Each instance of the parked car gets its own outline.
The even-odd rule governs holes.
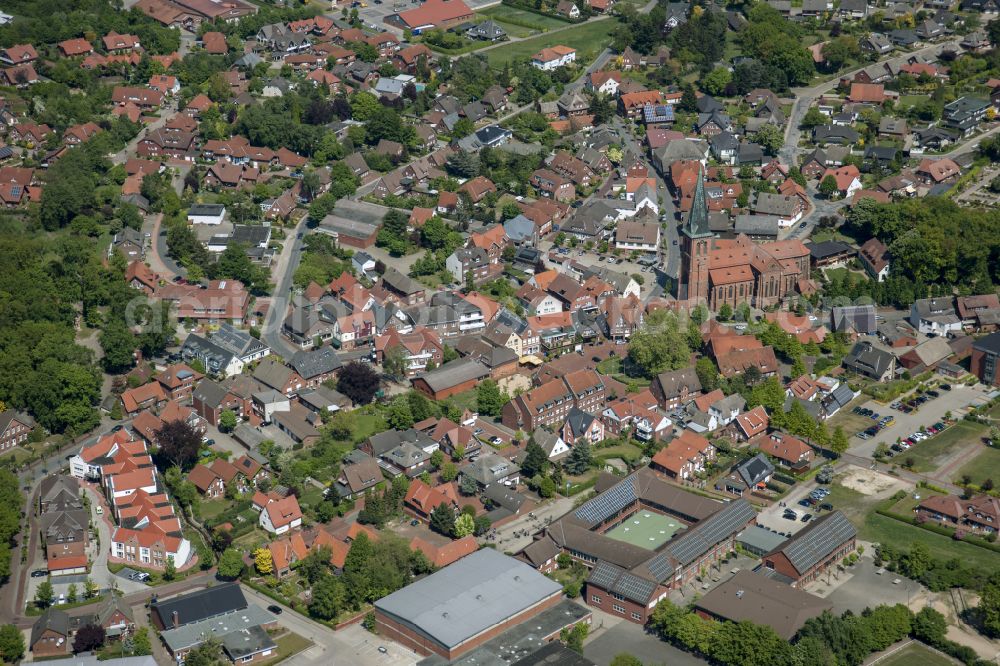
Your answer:
[[[277,615],[283,613],[283,609],[279,606],[273,604],[268,606],[267,605],[267,610],[272,613]]]
[[[32,571],[30,575],[35,578],[44,577],[48,576],[48,571],[45,569],[37,569]]]

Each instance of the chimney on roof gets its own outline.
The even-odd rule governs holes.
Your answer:
[[[172,624],[175,629],[179,626],[179,615],[178,611],[174,610],[172,613]]]

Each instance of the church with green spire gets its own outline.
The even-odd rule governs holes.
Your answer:
[[[755,243],[742,233],[735,238],[716,237],[709,227],[709,213],[706,195],[704,167],[700,167],[690,212],[681,230],[681,273],[677,288],[677,299],[689,307],[702,303],[714,311],[726,304],[734,308],[743,302],[759,308],[770,307],[802,290],[809,278],[810,266],[809,251],[801,240],[791,239],[766,243]]]

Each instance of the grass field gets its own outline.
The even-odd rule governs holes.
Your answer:
[[[685,528],[680,522],[672,518],[650,511],[639,511],[611,530],[604,534],[610,538],[643,548],[654,550],[670,539],[678,531]]]
[[[542,35],[486,51],[489,63],[496,68],[501,68],[504,63],[514,59],[527,58],[544,48],[559,45],[564,45],[577,50],[576,60],[578,64],[589,64],[611,41],[613,32],[618,23],[611,20],[599,20],[578,25],[551,35]]]
[[[912,470],[920,472],[930,471],[936,468],[936,461],[943,456],[952,451],[955,447],[965,445],[980,438],[986,429],[984,425],[963,420],[956,423],[940,434],[923,441],[912,447],[907,451],[898,455],[897,459],[902,462],[912,458],[914,462]]]
[[[478,14],[492,19],[500,23],[508,33],[514,36],[520,36],[508,29],[508,25],[514,26],[522,30],[533,30],[539,32],[543,32],[571,25],[567,22],[554,17],[544,16],[518,8],[500,4],[479,10]]]
[[[828,427],[831,431],[838,426],[841,427],[848,436],[852,436],[861,431],[871,426],[877,422],[867,417],[855,414],[851,410],[857,405],[861,405],[871,398],[863,395],[843,408],[829,420]]]
[[[877,662],[881,666],[951,666],[956,663],[946,656],[919,643],[914,642],[909,644],[903,649],[887,658]]]
[[[904,551],[909,550],[915,542],[926,544],[932,557],[944,560],[957,558],[969,566],[991,571],[1000,566],[1000,557],[997,553],[910,525],[873,512],[869,514],[859,528],[859,537],[864,540],[886,544]]]
[[[1000,450],[994,448],[984,447],[982,451],[962,468],[959,470],[958,477],[959,479],[966,475],[971,476],[972,483],[980,487],[983,481],[990,478],[995,483],[1000,481]]]
[[[841,511],[856,524],[862,523],[865,517],[874,507],[878,500],[873,497],[836,483],[832,483],[828,487],[830,494],[823,500],[833,505],[834,509]]]

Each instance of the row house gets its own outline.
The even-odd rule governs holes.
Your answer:
[[[112,100],[116,105],[133,104],[141,108],[154,108],[162,105],[164,98],[164,93],[156,89],[125,86],[118,86],[114,88],[112,95]]]
[[[192,150],[195,144],[195,136],[192,132],[173,131],[162,128],[148,132],[142,140],[138,143],[136,151],[140,157],[152,159],[167,158],[188,161],[193,161]]]
[[[592,370],[584,369],[551,380],[534,389],[514,398],[503,407],[502,423],[509,428],[531,431],[546,425],[552,425],[564,422],[573,407],[588,413],[600,413],[606,404],[606,388],[599,375]]]
[[[240,188],[249,188],[255,186],[259,181],[261,172],[258,168],[246,165],[241,165],[220,161],[210,166],[204,177],[204,183],[206,187],[231,189]]]
[[[576,157],[565,151],[558,151],[550,161],[549,166],[551,170],[560,175],[571,180],[576,185],[586,188],[596,183],[596,175],[586,163]]]
[[[955,496],[933,496],[921,501],[915,509],[918,519],[930,520],[958,528],[970,529],[985,534],[996,533],[1000,524],[1000,500],[986,495],[966,500]]]

